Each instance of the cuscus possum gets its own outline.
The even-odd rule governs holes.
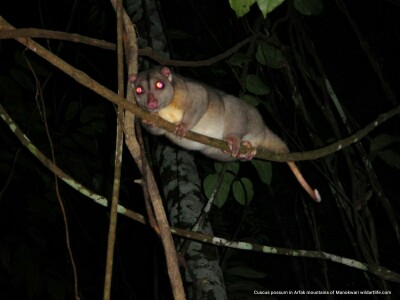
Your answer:
[[[176,125],[175,133],[168,132],[163,129],[155,127],[148,123],[144,123],[147,130],[156,135],[164,135],[176,144],[186,149],[199,151],[209,157],[220,161],[243,160],[251,160],[254,156],[256,151],[249,151],[243,155],[239,153],[240,145],[257,148],[262,148],[275,153],[289,153],[287,145],[265,125],[259,112],[255,109],[237,97],[225,93],[201,83],[175,74],[167,67],[156,67],[140,73],[136,76],[131,75],[129,80],[133,85],[137,101],[140,107]],[[204,135],[227,141],[231,152],[224,152],[216,148],[183,138],[188,130]],[[317,202],[321,202],[321,198],[317,190],[313,190],[305,180],[294,162],[286,162],[305,191]]]

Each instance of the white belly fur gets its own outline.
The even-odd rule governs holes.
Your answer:
[[[223,139],[223,135],[224,127],[223,118],[217,118],[218,121],[214,120],[210,121],[207,117],[203,118],[190,130],[200,134],[218,139]],[[199,143],[183,138],[178,137],[171,133],[166,133],[166,136],[175,143],[180,146],[187,149],[192,150],[200,151],[205,149],[209,147],[209,146]]]

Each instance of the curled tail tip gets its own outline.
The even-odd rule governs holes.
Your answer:
[[[321,202],[321,197],[319,191],[316,189],[314,189],[314,198],[313,196],[314,200],[318,203]]]

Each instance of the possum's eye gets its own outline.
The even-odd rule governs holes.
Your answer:
[[[139,87],[138,85],[135,89],[136,94],[139,95],[143,93],[144,93],[144,91],[143,87],[139,85]]]
[[[161,81],[157,81],[155,84],[156,89],[159,89],[160,90],[164,88],[164,83]]]

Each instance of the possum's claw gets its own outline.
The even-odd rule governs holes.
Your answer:
[[[243,154],[239,153],[235,156],[240,160],[245,160],[245,161],[253,159],[253,158],[256,154],[256,149],[254,149],[249,141],[242,141],[241,144],[242,145],[249,149],[246,153]]]
[[[223,150],[223,152],[231,155],[231,156],[236,158],[239,153],[240,149],[240,142],[238,138],[234,137],[228,137],[226,140],[228,144],[229,150],[230,151],[227,151]]]
[[[237,158],[237,159],[247,161],[245,160],[250,160],[254,157],[256,153],[255,149],[249,151],[245,153],[240,153],[240,149],[241,145],[245,146],[246,148],[251,149],[252,147],[251,143],[248,141],[242,141],[240,142],[238,138],[234,137],[230,137],[227,139],[229,150],[230,148],[230,152],[226,151],[223,152],[228,153],[230,153],[231,156]]]

